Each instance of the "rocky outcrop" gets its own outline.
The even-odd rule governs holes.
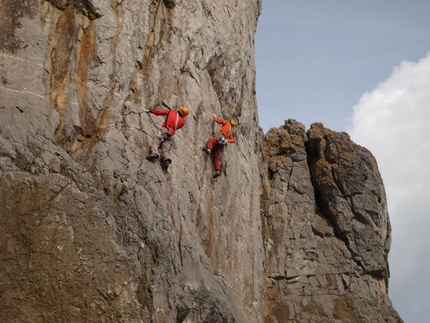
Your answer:
[[[259,126],[255,98],[254,33],[262,2],[150,0],[111,1],[101,0],[5,0],[0,6],[0,252],[0,322],[296,322],[337,320],[341,322],[401,321],[391,306],[386,291],[388,280],[387,258],[390,230],[382,182],[371,154],[350,142],[346,134],[337,134],[315,124],[306,135],[303,126],[291,121],[264,136]],[[184,128],[178,131],[169,174],[164,173],[159,164],[145,160],[162,118],[145,114],[144,109],[162,105],[172,108],[186,104],[191,110]],[[236,142],[225,150],[223,162],[223,176],[213,180],[211,162],[201,149],[213,131],[212,114],[240,121],[235,131]]]
[[[325,128],[320,124],[313,124],[307,133],[303,125],[293,120],[288,120],[283,127],[269,130],[264,143],[264,150],[268,165],[267,178],[264,182],[262,215],[264,220],[264,239],[267,261],[266,296],[267,322],[401,322],[387,295],[389,272],[387,258],[390,242],[390,226],[386,206],[385,192],[376,162],[368,150],[353,143],[346,133],[337,133]]]

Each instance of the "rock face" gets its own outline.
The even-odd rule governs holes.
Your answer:
[[[390,226],[386,206],[385,191],[374,159],[368,151],[352,142],[347,134],[334,132],[324,128],[322,124],[313,124],[307,134],[303,125],[289,119],[282,128],[269,130],[264,143],[264,151],[268,167],[264,187],[262,211],[267,264],[266,273],[266,298],[267,322],[401,322],[388,297],[387,290],[389,273],[387,259],[390,242]]]
[[[255,96],[254,33],[262,2],[234,1],[122,0],[5,0],[0,5],[0,263],[0,322],[362,322],[401,322],[387,297],[390,230],[383,184],[371,153],[351,142],[346,134],[334,133],[317,123],[306,133],[302,125],[292,120],[264,135],[259,127]],[[143,111],[163,104],[171,108],[186,104],[192,110],[184,127],[177,132],[169,175],[163,172],[159,164],[145,160],[150,145],[163,119]],[[212,179],[212,163],[201,148],[218,128],[213,126],[212,114],[240,121],[235,131],[236,142],[226,149],[223,160],[223,177]]]

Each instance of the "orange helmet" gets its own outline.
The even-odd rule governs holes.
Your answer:
[[[183,117],[187,116],[189,114],[189,110],[187,106],[182,106],[178,111],[181,115]]]

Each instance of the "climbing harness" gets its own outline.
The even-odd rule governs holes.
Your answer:
[[[227,144],[227,140],[223,134],[218,134],[217,139],[219,144],[223,146]]]
[[[163,143],[166,139],[166,136],[170,134],[168,134],[169,130],[168,129],[163,127],[164,122],[159,128],[158,131],[157,138],[161,140]],[[176,132],[179,120],[179,115],[180,114],[176,113],[175,125],[173,130],[173,134],[169,136],[173,141],[174,139],[174,133]],[[171,112],[168,113],[165,119],[165,122],[167,122],[167,118],[168,119]]]

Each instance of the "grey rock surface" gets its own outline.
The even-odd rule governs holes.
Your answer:
[[[315,124],[307,135],[303,127],[292,121],[264,136],[258,122],[255,94],[254,37],[262,2],[174,0],[75,0],[19,1],[5,0],[0,5],[0,268],[0,322],[324,322],[325,317],[342,322],[365,322],[370,308],[376,321],[401,322],[390,304],[386,291],[388,280],[387,255],[389,248],[390,229],[383,186],[372,156],[341,136]],[[164,118],[143,111],[161,105],[174,109],[182,105],[188,105],[191,111],[184,127],[177,132],[171,167],[166,175],[159,163],[146,160],[151,142]],[[212,120],[213,115],[239,120],[234,132],[236,142],[224,150],[222,177],[212,179],[213,163],[201,149],[218,127]]]
[[[266,161],[268,165],[266,178],[263,182],[262,215],[264,222],[264,240],[267,260],[266,289],[267,322],[403,322],[392,306],[388,296],[388,278],[389,274],[387,258],[389,249],[391,230],[386,205],[385,192],[376,162],[370,152],[352,142],[347,134],[334,132],[315,122],[306,133],[304,126],[294,120],[287,120],[282,127],[270,130],[266,136],[264,146]]]

